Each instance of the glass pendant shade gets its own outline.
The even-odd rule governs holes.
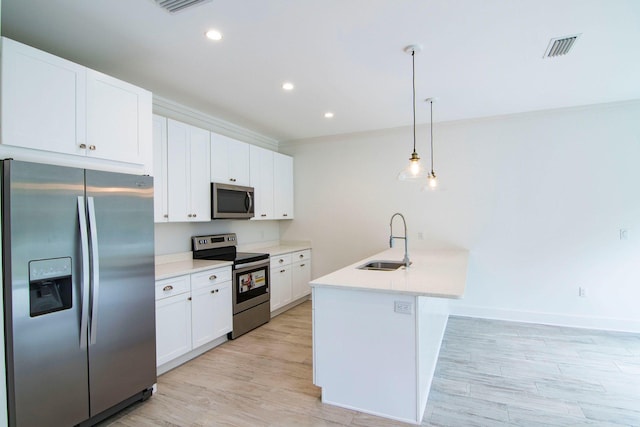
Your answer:
[[[406,168],[401,171],[398,175],[398,179],[402,181],[416,181],[424,179],[426,175],[426,170],[422,166],[418,154],[414,151],[409,159],[409,162]]]

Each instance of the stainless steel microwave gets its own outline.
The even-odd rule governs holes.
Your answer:
[[[211,183],[211,207],[212,219],[249,219],[254,217],[254,188],[242,186],[219,183]]]

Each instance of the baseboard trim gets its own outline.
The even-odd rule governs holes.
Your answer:
[[[564,314],[526,311],[512,310],[496,308],[451,304],[450,309],[450,315],[454,316],[471,317],[539,324],[543,324],[590,329],[614,331],[640,333],[640,321],[629,319],[623,319],[589,316],[570,315]]]

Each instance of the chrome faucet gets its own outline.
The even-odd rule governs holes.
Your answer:
[[[409,259],[408,252],[408,242],[406,221],[404,217],[401,213],[396,213],[392,215],[390,222],[390,233],[389,244],[392,249],[394,240],[395,239],[404,239],[405,252],[404,257],[402,261],[408,269],[411,263]],[[403,222],[404,226],[404,237],[396,236],[393,235],[393,221],[396,216],[400,216]]]

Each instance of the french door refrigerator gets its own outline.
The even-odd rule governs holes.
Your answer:
[[[152,178],[7,160],[1,162],[2,182],[2,268],[9,426],[60,426],[91,425],[134,402],[148,398],[156,381],[155,344],[153,189]]]

